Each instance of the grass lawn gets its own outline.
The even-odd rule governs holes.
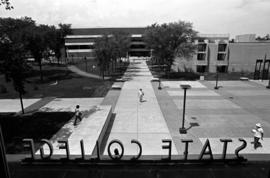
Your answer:
[[[53,97],[70,97],[68,98],[77,97],[104,97],[110,88],[113,82],[111,81],[104,81],[96,79],[83,77],[73,73],[68,70],[65,66],[49,65],[48,64],[43,66],[43,71],[44,79],[42,83],[40,80],[38,66],[33,66],[33,71],[29,75],[25,84],[25,88],[27,93],[22,97],[27,98],[36,98],[52,96]],[[11,82],[7,83],[5,80],[4,75],[0,75],[0,83],[7,89],[7,93],[0,93],[0,99],[9,98],[18,98],[18,93],[15,91]]]
[[[27,116],[0,115],[0,123],[2,127],[3,134],[6,147],[6,152],[9,154],[19,154],[26,153],[23,148],[23,144],[22,139],[27,138],[33,138],[35,142],[35,149],[37,150],[41,146],[40,141],[42,138],[49,139],[68,121],[73,117],[73,113],[35,113],[35,114]]]
[[[86,62],[84,59],[75,63],[74,65],[83,71],[97,75],[99,75],[101,76],[100,68],[95,60],[91,59],[87,59]],[[123,63],[118,62],[115,70],[113,67],[114,72],[113,73],[105,72],[105,76],[112,76],[113,78],[118,77],[124,73],[129,63],[127,62],[121,62]],[[109,71],[113,70],[112,69],[112,65],[109,66]]]

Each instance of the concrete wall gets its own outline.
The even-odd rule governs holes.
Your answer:
[[[216,72],[217,57],[218,49],[218,45],[214,43],[209,43],[208,46],[208,53],[209,67],[209,71],[207,72]]]
[[[257,43],[230,43],[229,46],[229,67],[228,71],[231,72],[254,72],[255,65],[257,59],[263,59],[265,58],[265,54],[267,54],[267,58],[270,59],[270,43],[261,43],[255,42]]]

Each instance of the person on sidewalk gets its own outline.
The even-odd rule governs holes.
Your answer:
[[[257,149],[257,147],[262,146],[260,142],[259,143],[260,138],[262,141],[263,139],[264,132],[260,123],[258,123],[257,122],[256,127],[255,129],[252,129],[252,131],[254,134],[254,149]]]
[[[142,89],[139,89],[138,95],[139,97],[139,101],[142,102],[143,102],[144,91],[143,93]]]
[[[81,121],[82,120],[81,115],[82,115],[79,109],[81,107],[78,105],[76,105],[75,112],[75,117],[74,126],[77,125],[77,120]]]

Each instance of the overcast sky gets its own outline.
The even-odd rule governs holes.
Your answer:
[[[59,23],[71,23],[73,28],[86,27],[143,27],[155,23],[174,22],[180,20],[190,21],[194,24],[194,29],[202,33],[229,33],[233,37],[238,34],[254,33],[258,35],[264,35],[270,33],[270,0],[10,0],[15,9],[7,12],[2,6],[0,9],[0,17],[17,17],[28,16],[33,18],[37,23],[55,25]]]

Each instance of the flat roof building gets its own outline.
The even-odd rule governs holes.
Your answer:
[[[123,32],[130,35],[131,41],[129,51],[127,55],[128,56],[150,56],[150,50],[146,48],[146,44],[143,40],[143,36],[145,29],[146,28],[85,28],[81,28],[79,29],[72,29],[72,35],[67,35],[65,38],[65,44],[66,54],[67,58],[85,58],[83,57],[90,58],[94,58],[94,44],[96,39],[102,37],[102,35],[109,35],[115,32]]]
[[[218,71],[221,72],[254,72],[256,61],[263,59],[263,63],[265,59],[270,58],[270,42],[264,42],[256,41],[254,34],[237,35],[234,42],[230,42],[230,34],[199,34],[194,40],[194,44],[198,47],[194,54],[191,61],[189,61],[189,67],[195,72],[201,73]],[[131,57],[133,56],[137,57],[144,56],[151,57],[151,50],[147,48],[143,38],[144,33],[146,28],[140,27],[142,28],[82,28],[72,29],[73,34],[65,37],[65,50],[67,59],[90,58],[94,58],[94,48],[95,40],[105,34],[109,35],[115,32],[123,32],[129,34],[131,39],[130,46],[127,57]],[[176,62],[174,68],[178,70],[181,66],[181,60],[180,62]]]

